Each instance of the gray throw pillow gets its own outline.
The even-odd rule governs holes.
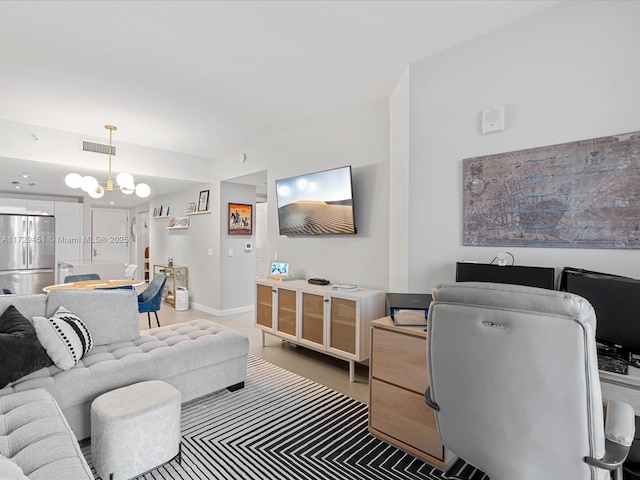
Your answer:
[[[34,371],[52,364],[51,360],[38,340],[34,326],[11,304],[0,316],[0,388],[4,388],[8,384]]]

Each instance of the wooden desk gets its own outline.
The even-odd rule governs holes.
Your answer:
[[[606,371],[599,371],[599,375],[601,384],[602,395],[604,399],[624,401],[632,406],[635,412],[636,416],[640,416],[640,369],[630,366],[628,375],[624,375]]]
[[[437,430],[434,412],[424,401],[424,393],[428,385],[426,349],[426,333],[424,327],[396,327],[390,317],[371,321],[370,391],[369,406],[369,432],[374,435],[402,449],[440,469],[445,469],[445,450],[442,444]]]
[[[122,287],[131,285],[134,288],[143,285],[144,281],[123,279],[121,280],[89,280],[67,283],[52,285],[43,288],[43,292],[49,292],[53,290],[62,289],[87,290]]]

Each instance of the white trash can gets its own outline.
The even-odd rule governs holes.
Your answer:
[[[175,310],[181,311],[188,310],[189,306],[189,290],[183,287],[178,287],[176,290],[175,306]]]

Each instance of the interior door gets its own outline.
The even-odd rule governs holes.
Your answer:
[[[128,211],[120,210],[92,209],[91,218],[91,256],[92,260],[107,260],[128,263],[129,241],[128,225],[129,219]]]

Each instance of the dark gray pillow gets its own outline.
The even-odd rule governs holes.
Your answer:
[[[51,360],[37,338],[34,326],[11,304],[0,316],[0,350],[1,354],[0,365],[0,388],[4,388],[8,384],[34,371],[53,364]]]

